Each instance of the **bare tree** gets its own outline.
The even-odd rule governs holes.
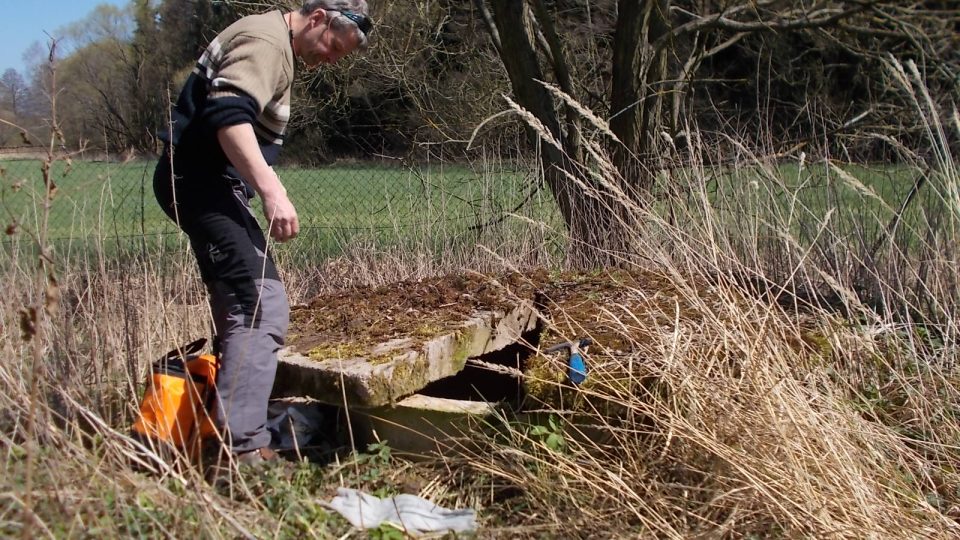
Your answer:
[[[23,77],[17,70],[11,68],[4,71],[0,79],[0,107],[8,111],[15,117],[21,115],[28,90],[28,86]]]
[[[20,130],[14,127],[21,124],[29,88],[20,73],[14,69],[7,69],[0,77],[0,120],[5,121],[0,124],[0,146],[25,144]]]
[[[65,144],[76,148],[91,142],[93,147],[104,147],[108,150],[124,149],[136,136],[130,124],[131,103],[125,67],[131,63],[129,42],[132,29],[132,19],[128,10],[104,4],[97,7],[85,18],[57,30],[54,34],[59,44],[57,61],[62,83],[57,90],[60,94],[60,113],[64,130]],[[49,97],[52,91],[51,81],[41,70],[38,82]]]
[[[545,143],[542,159],[547,180],[576,245],[601,247],[587,258],[618,248],[615,241],[626,216],[617,216],[618,201],[643,205],[653,193],[660,164],[660,140],[672,143],[685,133],[683,113],[693,91],[706,85],[701,79],[701,69],[735,48],[748,59],[760,59],[755,49],[774,46],[789,51],[790,36],[804,35],[809,40],[839,42],[848,54],[860,58],[878,57],[897,47],[909,54],[923,56],[948,82],[954,70],[943,68],[947,59],[956,55],[947,44],[955,42],[957,11],[938,6],[944,2],[902,2],[867,0],[798,2],[785,0],[612,0],[585,3],[561,0],[474,0],[479,12],[485,17],[489,34],[508,74],[516,101],[547,133],[530,132],[533,139],[558,141],[557,148]],[[579,104],[586,102],[608,118],[609,130],[602,147],[615,165],[614,178],[607,178],[607,185],[598,186],[588,170],[575,166],[597,150],[583,134]],[[592,66],[583,67],[582,57],[571,56],[563,46],[585,33],[592,33],[599,42],[613,38],[592,58],[602,65],[599,84],[582,81],[584,74],[598,71]],[[710,67],[717,73],[725,68],[717,63]],[[545,81],[560,91],[551,91]]]

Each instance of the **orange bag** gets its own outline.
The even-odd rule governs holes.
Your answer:
[[[196,355],[206,343],[206,339],[201,339],[168,353],[153,364],[141,405],[139,417],[132,427],[134,435],[146,441],[179,450],[187,450],[194,457],[202,439],[217,434],[211,418],[212,405],[215,401],[215,381],[218,364],[217,356],[210,354]]]

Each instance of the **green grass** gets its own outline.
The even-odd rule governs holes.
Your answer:
[[[150,180],[151,171],[145,163],[120,164],[76,161],[71,164],[56,161],[51,167],[51,178],[57,186],[56,195],[52,202],[48,232],[49,239],[86,238],[92,236],[126,236],[136,234],[172,233],[175,229],[152,199]],[[2,209],[6,223],[16,220],[21,229],[30,232],[38,231],[44,192],[41,161],[35,160],[12,160],[0,162],[2,170]]]
[[[475,172],[466,167],[433,165],[410,168],[360,164],[312,168],[278,168],[279,174],[299,214],[302,229],[298,241],[280,249],[304,256],[327,255],[341,251],[344,245],[360,238],[377,247],[413,241],[442,244],[452,239],[474,234],[475,227],[500,221],[504,213],[515,211],[531,188],[531,183],[522,173],[506,169]],[[183,248],[183,242],[175,225],[163,214],[153,195],[152,180],[155,161],[119,163],[78,161],[74,163],[54,162],[51,175],[58,188],[50,213],[48,237],[59,252],[83,253],[94,242],[102,253]],[[0,213],[4,227],[15,221],[23,239],[38,230],[44,192],[40,160],[0,160],[3,175],[0,179]],[[542,191],[519,212],[530,218],[558,223],[559,219],[548,194]],[[256,216],[262,216],[258,199],[252,201]],[[529,225],[508,220],[504,227]]]
[[[464,167],[424,167],[412,169],[371,165],[325,167],[313,169],[281,168],[278,172],[296,207],[303,227],[368,231],[404,229],[458,231],[483,223],[516,206],[529,188],[522,174],[510,171],[477,174]],[[153,162],[110,163],[96,162],[74,162],[71,166],[59,161],[53,165],[52,176],[58,188],[49,223],[50,239],[83,238],[93,235],[126,236],[172,233],[176,230],[155,202],[152,191]],[[0,161],[4,172],[2,180],[4,215],[8,224],[13,217],[24,227],[34,231],[38,225],[37,211],[43,198],[42,167],[38,160]],[[15,191],[12,186],[18,182],[22,188]]]
[[[391,245],[411,241],[444,243],[457,238],[473,238],[479,225],[496,222],[520,206],[523,215],[562,231],[562,222],[547,190],[542,190],[525,205],[520,205],[533,185],[522,173],[511,170],[474,171],[464,166],[395,167],[376,164],[356,164],[307,169],[282,167],[278,171],[300,215],[302,234],[296,245],[285,249],[314,254],[336,253],[347,243],[360,237],[375,245]],[[770,170],[748,167],[700,174],[690,171],[680,172],[680,179],[663,179],[663,183],[704,183],[710,210],[718,219],[739,222],[750,216],[765,216],[771,228],[788,232],[803,244],[815,239],[825,219],[835,234],[860,236],[865,243],[873,243],[893,220],[920,174],[913,168],[885,165],[873,167],[844,166],[841,172],[822,163],[810,163],[803,167],[789,163]],[[153,161],[120,163],[78,161],[53,163],[52,176],[58,187],[49,222],[49,237],[62,250],[82,251],[92,240],[109,250],[183,246],[175,226],[161,211],[152,194]],[[23,233],[38,230],[38,212],[43,198],[42,165],[37,159],[0,161],[3,226],[16,221]],[[933,221],[944,217],[943,187],[929,181],[905,212],[895,231],[899,245],[914,245],[925,240],[918,231],[929,231]],[[499,224],[501,234],[509,235],[512,227],[528,226],[516,219]],[[695,200],[681,202],[696,220]],[[253,201],[256,213],[260,214],[259,202]]]
[[[743,224],[756,221],[753,217],[762,216],[771,230],[777,230],[788,234],[802,244],[810,243],[823,233],[824,225],[837,237],[855,236],[864,244],[873,244],[891,226],[898,245],[915,246],[927,240],[926,236],[938,221],[948,217],[948,208],[943,199],[947,187],[934,180],[924,182],[916,196],[904,207],[905,202],[921,174],[917,169],[905,166],[889,165],[866,166],[845,164],[835,169],[823,163],[810,163],[803,167],[793,164],[785,164],[768,171],[755,167],[740,168],[708,175],[705,187],[711,211],[724,222]]]

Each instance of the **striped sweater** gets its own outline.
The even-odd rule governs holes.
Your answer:
[[[280,10],[241,18],[222,32],[209,44],[186,82],[172,111],[172,129],[161,135],[161,139],[174,148],[174,167],[177,175],[191,181],[209,181],[203,177],[226,175],[241,178],[232,166],[219,146],[216,135],[219,128],[246,123],[252,124],[263,155],[268,164],[273,165],[278,157],[289,116],[291,87],[294,75],[294,59],[288,28]]]

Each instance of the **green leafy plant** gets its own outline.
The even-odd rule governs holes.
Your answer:
[[[567,446],[562,424],[553,414],[548,418],[547,425],[533,425],[530,430],[530,435],[537,438],[550,450],[556,452],[566,452]]]
[[[375,529],[372,529],[369,533],[370,540],[403,540],[408,537],[403,531],[389,524],[382,524]]]
[[[367,453],[357,455],[357,464],[364,467],[360,477],[361,482],[373,482],[379,480],[385,468],[389,466],[391,462],[391,450],[386,441],[380,441],[380,442],[368,444]]]

